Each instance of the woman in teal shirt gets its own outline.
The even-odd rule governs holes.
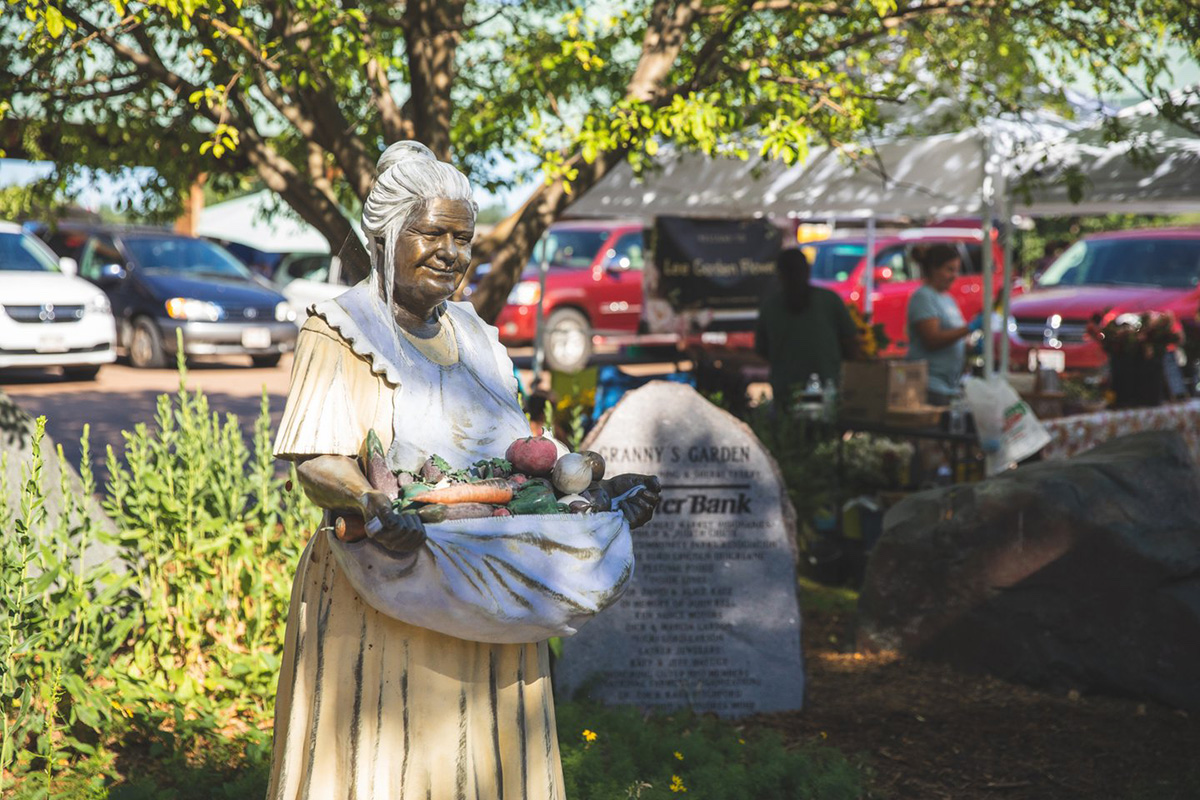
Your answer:
[[[923,285],[911,295],[907,310],[907,329],[909,340],[908,360],[925,360],[928,364],[928,401],[935,405],[947,405],[958,392],[964,365],[965,339],[971,333],[956,302],[949,292],[961,269],[961,258],[956,247],[948,244],[936,244],[928,247],[920,257]]]

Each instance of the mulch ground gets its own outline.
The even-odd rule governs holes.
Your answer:
[[[917,661],[894,653],[870,654],[853,653],[851,614],[808,611],[804,621],[808,705],[802,712],[759,715],[753,723],[778,730],[790,744],[823,741],[861,760],[868,775],[869,797],[971,800],[1025,798],[1145,798],[1149,800],[1198,800],[1200,793],[1200,716],[1134,699],[1039,691],[986,676],[963,674],[945,666]]]

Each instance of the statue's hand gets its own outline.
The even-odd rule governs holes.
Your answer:
[[[637,487],[642,488],[618,502],[618,506],[628,521],[631,529],[639,528],[649,522],[661,499],[661,485],[657,477],[630,473],[616,476],[604,482],[613,497],[617,497]]]
[[[400,553],[411,553],[424,543],[426,536],[424,525],[416,514],[399,512],[394,509],[391,501],[384,492],[374,490],[364,493],[359,500],[368,537],[390,550]]]

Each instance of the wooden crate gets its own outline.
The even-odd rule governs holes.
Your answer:
[[[926,362],[891,360],[887,361],[856,361],[843,363],[841,387],[839,395],[840,415],[843,419],[879,422],[884,422],[887,415],[892,410],[917,408],[925,405],[928,379],[928,366]]]

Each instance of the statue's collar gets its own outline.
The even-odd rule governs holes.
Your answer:
[[[392,386],[399,386],[403,375],[412,371],[413,361],[406,345],[399,341],[393,325],[391,309],[367,279],[333,299],[317,303],[310,307],[309,313],[319,316],[345,340],[356,354],[368,360],[374,373],[383,376]],[[443,301],[433,311],[433,318],[437,320],[448,314],[459,336],[469,335],[473,329],[468,320],[462,319],[466,313],[453,304]],[[469,348],[459,356],[469,358],[473,349]]]

